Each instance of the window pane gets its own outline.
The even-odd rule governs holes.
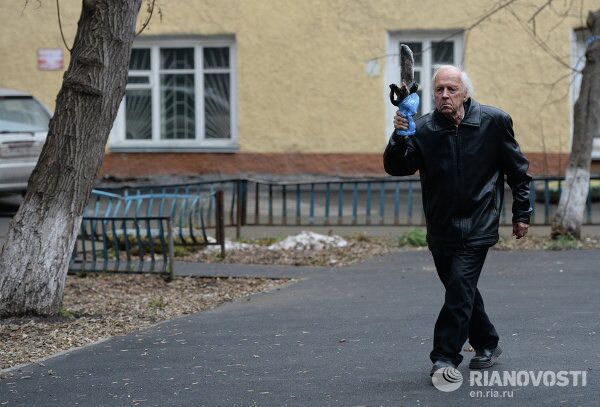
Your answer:
[[[229,74],[206,74],[205,77],[204,89],[205,93],[204,97],[205,109],[205,138],[215,138],[222,139],[231,137],[230,124],[230,89]]]
[[[149,77],[147,76],[129,76],[128,79],[128,84],[149,84],[150,82]]]
[[[454,51],[453,42],[449,41],[443,42],[432,42],[432,59],[434,64],[454,64]]]
[[[195,139],[195,109],[194,78],[194,74],[165,74],[161,76],[161,87],[160,91],[161,97],[161,139]]]
[[[224,47],[222,48],[204,48],[204,68],[229,68],[229,47]]]
[[[421,78],[420,71],[414,71],[414,80],[416,83],[420,83],[421,82]]]
[[[152,139],[152,126],[151,89],[145,89],[143,90],[127,90],[125,99],[126,125],[126,139],[131,140],[138,140],[142,139],[147,140]]]
[[[414,62],[415,66],[420,66],[422,63],[422,43],[420,42],[403,42],[403,44],[407,45],[412,51],[413,52]]]
[[[415,119],[421,116],[422,114],[422,93],[421,86],[419,86],[419,90],[417,92],[421,102],[419,104],[417,112],[414,117]],[[415,71],[414,74],[414,79],[416,83],[420,84],[421,79],[421,75],[420,71]]]
[[[150,49],[132,49],[130,62],[129,69],[132,70],[151,70],[150,59]]]
[[[194,69],[194,48],[167,48],[160,50],[161,54],[161,69]]]

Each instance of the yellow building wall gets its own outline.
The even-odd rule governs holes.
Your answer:
[[[161,17],[156,13],[144,35],[235,35],[237,54],[237,91],[239,140],[240,152],[377,153],[382,151],[386,138],[386,109],[384,67],[387,57],[379,58],[379,76],[367,76],[364,66],[369,59],[385,55],[388,33],[406,30],[442,30],[466,28],[498,4],[496,0],[463,0],[445,1],[421,0],[160,0]],[[570,78],[568,65],[571,51],[570,35],[573,29],[583,25],[589,9],[600,7],[600,1],[584,0],[581,12],[578,3],[566,18],[559,15],[566,2],[556,0],[554,9],[547,8],[538,14],[536,30],[552,53],[545,52],[515,17],[521,18],[526,27],[529,17],[546,0],[517,1],[464,35],[465,68],[474,81],[476,98],[483,103],[496,106],[512,114],[518,139],[525,151],[568,152],[570,105],[568,87]],[[0,4],[0,76],[0,87],[10,87],[30,91],[52,108],[64,72],[41,72],[36,67],[36,49],[63,47],[54,2],[30,0],[24,9],[25,0],[2,0]],[[67,43],[72,44],[82,0],[61,0],[61,15]],[[145,18],[144,5],[139,20]]]

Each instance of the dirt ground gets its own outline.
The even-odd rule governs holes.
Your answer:
[[[263,291],[275,290],[290,281],[253,278],[227,278],[178,278],[168,284],[158,275],[89,274],[84,278],[68,275],[63,305],[60,315],[52,318],[30,317],[0,319],[0,369],[34,361],[61,351],[80,346],[108,337],[127,334],[164,320],[209,309],[222,303]]]

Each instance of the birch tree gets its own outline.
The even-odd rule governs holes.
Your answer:
[[[105,145],[125,89],[132,43],[135,35],[136,20],[142,0],[84,0],[68,68],[64,76],[62,86],[57,96],[55,113],[50,123],[47,139],[37,164],[30,178],[27,192],[23,202],[10,224],[6,241],[0,253],[0,316],[31,314],[48,315],[55,314],[61,306],[68,267],[84,209],[103,159]]]
[[[581,235],[581,227],[584,216],[586,201],[589,191],[590,170],[594,137],[600,136],[600,10],[588,13],[587,24],[590,34],[587,44],[585,67],[582,72],[582,79],[579,97],[574,107],[574,125],[571,151],[558,208],[553,221],[552,236],[567,235],[579,239]]]

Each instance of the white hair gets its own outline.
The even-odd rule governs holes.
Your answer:
[[[444,69],[454,69],[459,71],[460,75],[461,82],[465,91],[466,95],[466,99],[473,97],[474,91],[473,84],[467,73],[463,71],[460,67],[452,65],[439,65],[435,71],[432,78],[432,84],[435,84],[435,81],[439,72]],[[432,94],[435,90],[432,85]]]

